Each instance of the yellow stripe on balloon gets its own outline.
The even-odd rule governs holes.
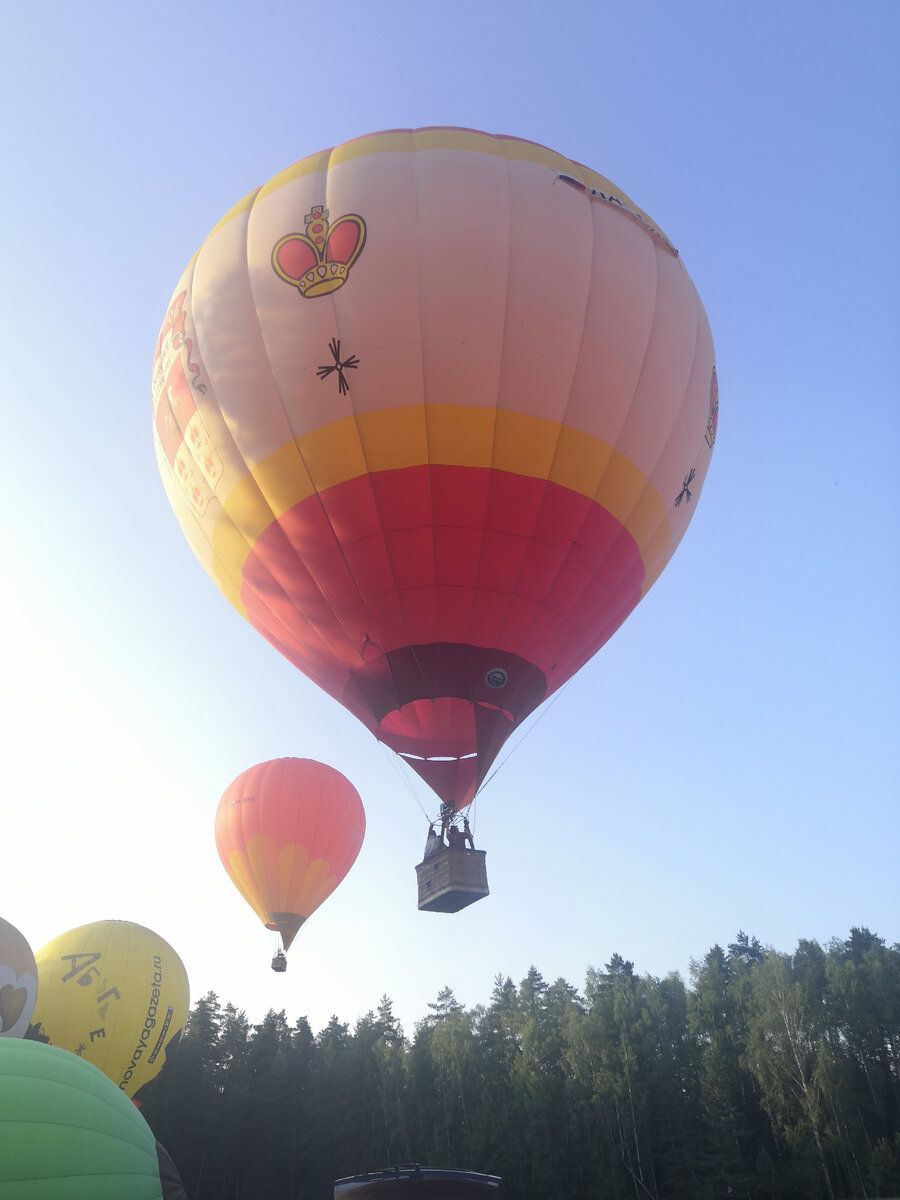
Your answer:
[[[277,845],[272,837],[264,835],[254,835],[246,842],[246,859],[252,891],[247,897],[248,901],[257,913],[266,911],[262,888],[263,882],[271,876],[271,869],[273,862],[277,862]]]
[[[239,850],[232,850],[229,855],[228,870],[238,890],[256,914],[265,922],[268,918],[267,910],[253,876],[253,872],[246,854]]]
[[[302,888],[298,887],[299,880],[294,879],[295,867],[301,879],[308,866],[308,851],[294,843],[290,843],[281,847],[278,853],[276,890],[278,907],[276,911],[285,912],[302,912],[295,904],[295,898]]]
[[[368,473],[368,466],[363,450],[355,417],[347,417],[303,435],[296,440],[310,477],[314,482],[316,491],[323,491],[331,487]],[[304,497],[301,493],[306,490],[302,487],[295,503]]]
[[[335,883],[335,876],[330,873],[329,865],[325,860],[320,858],[311,863],[304,877],[302,890],[294,903],[296,908],[307,914],[313,912],[334,889]]]
[[[561,424],[547,419],[508,410],[497,409],[491,466],[499,470],[532,478],[547,479],[550,473]]]
[[[278,911],[297,912],[308,918],[310,910],[304,908],[302,901],[307,890],[306,879],[315,866],[310,864],[308,848],[294,843],[290,843],[281,847],[278,856],[278,870],[277,883]]]
[[[335,888],[335,877],[325,859],[319,858],[310,861],[308,849],[296,843],[291,843],[282,847],[278,853],[277,868],[277,880],[278,912],[296,913],[307,918]],[[263,919],[268,922],[274,914],[266,912]]]
[[[450,466],[489,468],[492,464],[496,412],[493,408],[439,404],[429,404],[425,408],[428,436],[428,456],[424,461]]]
[[[358,428],[369,472],[402,469],[412,463],[429,462],[429,446],[431,442],[431,418],[432,406],[415,405],[410,407],[401,406],[391,409],[359,414],[353,422]]]
[[[632,460],[608,444],[563,423],[509,410],[460,405],[418,405],[420,420],[408,406],[346,417],[296,439],[266,457],[230,491],[213,531],[214,568],[223,592],[235,608],[244,613],[239,584],[245,562],[259,536],[278,518],[313,494],[377,470],[403,469],[427,464],[496,469],[532,478],[545,479],[594,500],[620,522],[637,544],[645,567],[645,592],[664,567],[671,538],[663,500]]]
[[[575,428],[563,425],[559,430],[555,453],[549,477],[553,482],[585,496],[596,496],[614,452],[613,447]]]

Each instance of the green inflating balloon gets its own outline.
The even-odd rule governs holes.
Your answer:
[[[163,1184],[160,1168],[160,1150],[154,1134],[134,1104],[99,1069],[73,1053],[40,1042],[8,1038],[0,1040],[0,1196],[5,1200],[154,1200],[177,1200],[185,1195],[177,1176]]]

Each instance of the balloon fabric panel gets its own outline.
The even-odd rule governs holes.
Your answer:
[[[7,1039],[0,1044],[0,1193],[5,1197],[27,1196],[31,1200],[117,1200],[126,1194],[130,1200],[162,1200],[164,1193],[154,1135],[136,1107],[93,1064],[71,1053],[39,1042]]]

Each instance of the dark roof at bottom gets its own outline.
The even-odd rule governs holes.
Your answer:
[[[500,1177],[471,1171],[446,1168],[421,1167],[417,1164],[404,1164],[335,1181],[334,1190],[335,1200],[437,1200],[487,1200],[495,1195],[501,1182]]]

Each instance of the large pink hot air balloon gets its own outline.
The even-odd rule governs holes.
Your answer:
[[[168,496],[193,549],[227,598],[277,649],[402,756],[454,810],[469,804],[510,733],[597,652],[651,587],[681,540],[696,507],[715,440],[718,407],[713,345],[705,312],[677,251],[656,223],[607,178],[541,145],[464,129],[433,128],[376,133],[302,159],[241,201],[217,224],[175,287],[158,341],[152,380],[157,455]]]

